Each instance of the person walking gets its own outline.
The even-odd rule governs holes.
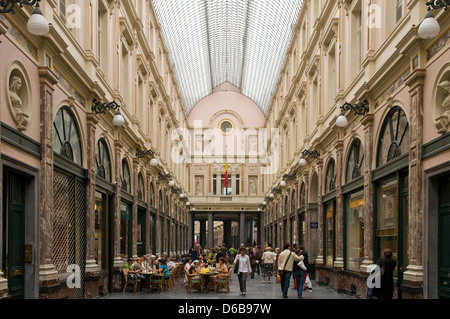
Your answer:
[[[278,262],[278,269],[280,273],[281,285],[282,294],[283,298],[288,298],[288,295],[287,295],[289,288],[291,276],[292,274],[294,261],[299,261],[304,258],[299,256],[296,253],[291,251],[290,248],[291,248],[289,243],[284,244],[284,251],[279,255]]]
[[[387,248],[383,251],[383,256],[378,259],[376,263],[380,268],[381,274],[381,288],[374,288],[374,294],[377,298],[382,299],[393,299],[394,284],[393,273],[395,269],[396,265],[396,261],[392,257],[393,254],[391,249]]]
[[[233,261],[236,255],[236,249],[233,247],[231,247],[228,251],[230,255],[230,257]]]
[[[258,275],[260,275],[262,271],[263,268],[262,263],[262,256],[264,252],[259,245],[256,245],[255,248],[255,254],[256,268]]]
[[[301,255],[301,251],[298,247],[295,252],[296,255],[300,257],[300,261],[298,262],[294,262],[293,264],[293,268],[294,276],[297,287],[296,286],[297,292],[298,299],[302,297],[304,282],[306,275],[306,269],[307,269],[304,264],[304,257],[305,256]]]
[[[309,261],[309,257],[308,253],[305,249],[303,245],[300,245],[299,248],[301,252],[301,254],[304,258],[304,260],[303,261],[306,268],[305,274],[304,289],[303,287],[304,290],[308,289],[310,293],[311,291],[312,293],[312,285],[309,276],[310,268]]]
[[[246,295],[246,283],[247,277],[250,273],[251,275],[251,270],[250,257],[246,254],[246,250],[245,247],[241,247],[240,250],[240,254],[237,255],[234,261],[234,265],[238,263],[238,279],[240,287],[240,294],[242,295]]]
[[[262,273],[263,279],[263,283],[265,283],[265,279],[267,275],[268,279],[267,283],[270,284],[270,279],[273,274],[274,263],[275,261],[275,256],[272,251],[272,247],[267,247],[264,252],[262,256],[261,260],[263,267]]]
[[[252,246],[251,245],[248,249],[248,253],[246,254],[250,257],[251,271],[252,269],[251,279],[254,279],[254,275],[256,271],[256,260],[254,251]]]

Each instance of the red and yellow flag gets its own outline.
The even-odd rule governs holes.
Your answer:
[[[227,161],[225,161],[225,195],[227,195],[228,191],[228,168]]]

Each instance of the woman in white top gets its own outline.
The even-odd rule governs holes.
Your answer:
[[[267,275],[268,279],[268,283],[270,284],[270,279],[273,274],[273,268],[275,260],[275,256],[273,252],[271,247],[267,247],[265,251],[262,256],[263,270],[262,274],[263,278],[263,283],[265,283],[265,278]]]
[[[240,254],[236,256],[235,261],[234,259],[234,264],[239,263],[238,266],[238,278],[240,286],[240,294],[242,295],[246,295],[246,283],[247,277],[250,273],[250,276],[252,271],[250,260],[250,256],[246,255],[246,251],[245,247],[241,247],[240,250]]]

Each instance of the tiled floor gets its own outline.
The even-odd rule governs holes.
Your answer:
[[[217,294],[213,291],[201,294],[198,290],[192,290],[191,294],[187,293],[184,282],[182,278],[175,280],[175,286],[173,291],[165,291],[162,293],[154,291],[150,294],[148,289],[135,293],[130,290],[130,292],[111,293],[103,297],[103,299],[190,299],[197,299],[195,300],[205,299],[282,299],[281,285],[273,282],[270,284],[266,283],[262,283],[262,277],[256,274],[254,279],[247,278],[247,292],[246,296],[241,296],[239,292],[239,284],[237,275],[232,274],[232,281],[229,294],[224,290],[219,291]],[[342,293],[338,293],[328,287],[316,285],[313,281],[313,288],[312,292],[304,291],[302,299],[357,299],[356,297],[347,295]],[[288,298],[297,299],[297,291],[293,289],[289,288]],[[290,287],[293,287],[293,281],[292,279]]]

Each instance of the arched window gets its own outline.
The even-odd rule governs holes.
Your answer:
[[[287,215],[288,213],[288,207],[289,209],[288,204],[288,197],[286,194],[285,198],[284,213],[284,215]]]
[[[159,190],[159,195],[158,199],[159,201],[159,205],[158,207],[160,212],[163,212],[163,201],[162,192],[163,191]]]
[[[291,212],[295,212],[296,207],[295,202],[295,190],[292,191],[291,202]]]
[[[170,215],[169,214],[169,200],[168,196],[166,196],[166,200],[165,207],[166,216]]]
[[[336,178],[335,171],[335,163],[334,159],[331,159],[329,163],[326,171],[325,182],[325,194],[326,194],[334,190],[335,190],[336,186],[335,185]]]
[[[97,146],[95,150],[95,157],[96,161],[97,171],[96,175],[104,179],[105,181],[110,182],[112,181],[112,177],[111,164],[108,148],[106,141],[102,138],[97,142]]]
[[[303,182],[300,189],[300,207],[304,207],[306,204],[306,199],[305,195],[306,197],[305,190],[305,185]]]
[[[142,173],[139,173],[138,178],[138,186],[137,195],[139,200],[145,201],[145,188],[144,179]]]
[[[82,152],[81,141],[79,132],[77,124],[72,112],[66,107],[61,107],[58,111],[55,117],[54,122],[54,133],[53,140],[54,152],[55,152],[70,160],[79,165],[82,166]]]
[[[131,179],[129,167],[128,163],[126,159],[123,159],[122,161],[121,180],[121,189],[126,192],[131,193]]]
[[[155,197],[155,193],[153,183],[150,183],[150,205],[151,207],[155,207],[156,201]]]
[[[401,107],[395,107],[388,114],[383,124],[379,141],[378,146],[377,166],[378,166],[388,163],[404,154],[409,152],[409,124],[405,113]]]
[[[360,140],[356,139],[351,146],[347,161],[346,176],[346,181],[347,183],[361,176],[362,176],[364,161],[364,152]]]

